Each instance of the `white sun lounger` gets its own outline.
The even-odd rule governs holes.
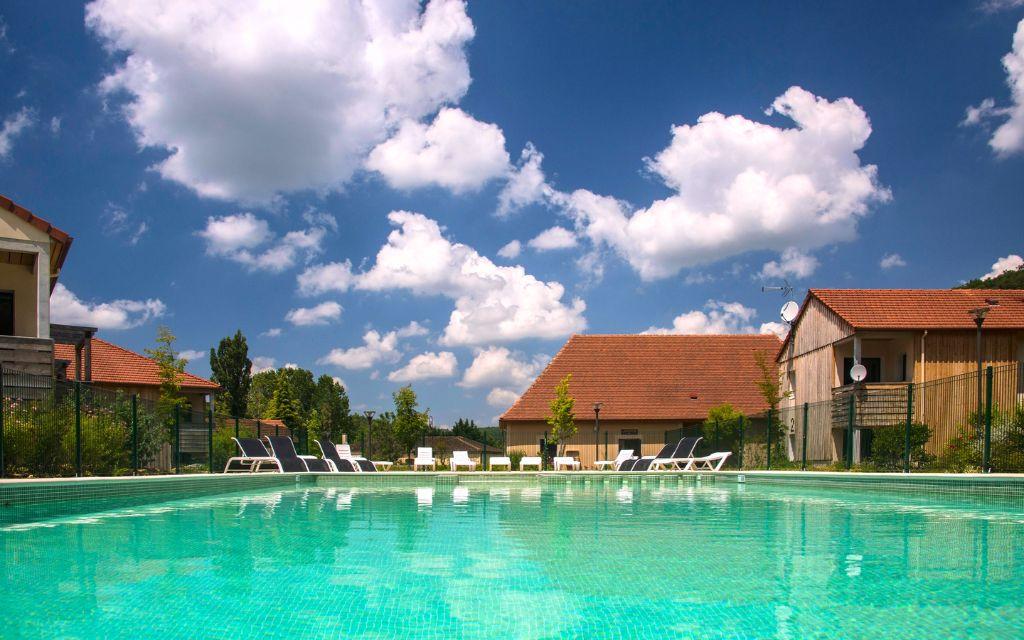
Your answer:
[[[521,458],[519,466],[519,471],[524,471],[525,467],[530,466],[536,467],[539,472],[542,467],[542,458],[538,456],[527,456]]]
[[[618,469],[622,462],[633,457],[633,450],[629,449],[621,449],[618,453],[615,459],[610,461],[608,460],[600,460],[595,462],[595,469],[601,470],[610,467],[613,469]]]
[[[566,469],[573,470],[580,470],[580,462],[573,457],[565,456],[557,456],[553,458],[553,466],[555,471]]]
[[[684,471],[719,471],[733,452],[716,452],[707,456],[690,458],[682,469]]]
[[[454,451],[450,463],[452,471],[456,471],[460,467],[469,467],[470,470],[476,470],[477,463],[470,459],[467,451]]]
[[[419,447],[415,458],[413,462],[413,471],[419,470],[420,467],[430,467],[431,469],[436,471],[436,460],[433,455],[432,448],[430,447]]]

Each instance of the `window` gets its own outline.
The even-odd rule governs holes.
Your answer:
[[[0,335],[14,335],[14,293],[10,291],[0,291]]]
[[[864,381],[868,383],[877,382],[881,382],[881,358],[873,357],[875,358],[861,358],[861,363],[867,370],[867,375]],[[853,366],[853,357],[844,358],[843,385],[849,385],[854,382],[850,376],[850,370]]]

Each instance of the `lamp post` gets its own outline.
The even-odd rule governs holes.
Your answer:
[[[985,306],[969,310],[968,313],[973,318],[977,328],[976,333],[977,380],[977,396],[976,419],[977,434],[980,436],[983,431],[983,424],[982,375],[983,364],[982,341],[982,328],[985,318],[991,307]]]
[[[595,415],[595,425],[594,429],[595,437],[595,470],[596,468],[596,463],[599,458],[599,414],[602,406],[602,402],[593,402],[593,408]]]
[[[372,446],[372,440],[371,431],[372,421],[376,411],[368,410],[363,412],[367,422],[367,451],[363,453],[367,459],[371,459],[370,450]]]

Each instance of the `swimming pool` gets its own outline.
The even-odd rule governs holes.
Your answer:
[[[463,478],[410,478],[354,488],[335,478],[119,508],[0,525],[0,636],[7,638],[70,637],[196,638],[201,637],[507,637],[897,638],[1024,637],[1024,511],[998,503],[900,496],[891,492],[697,481],[693,477],[519,478],[504,483]]]

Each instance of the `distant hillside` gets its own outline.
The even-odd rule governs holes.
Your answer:
[[[1024,265],[1015,270],[1007,271],[995,277],[988,279],[974,279],[956,288],[968,289],[1024,289]]]

